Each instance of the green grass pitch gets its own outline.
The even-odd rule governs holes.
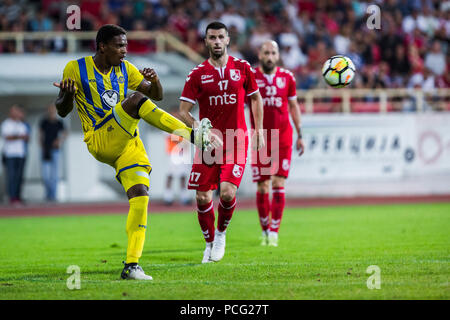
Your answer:
[[[310,299],[449,299],[450,203],[435,204],[419,204],[286,209],[281,227],[279,247],[260,247],[260,231],[256,210],[236,210],[227,233],[227,244],[225,258],[218,263],[201,265],[204,243],[195,213],[156,214],[150,211],[146,242],[141,263],[145,271],[155,279],[151,282],[123,281],[119,277],[126,250],[125,215],[114,215],[0,218],[0,299],[154,299],[163,300],[182,299],[204,300],[265,299],[287,300]],[[66,271],[69,265],[78,265],[81,271],[81,290],[68,290],[66,283],[70,275]],[[368,290],[366,268],[376,264],[380,269],[381,288]]]

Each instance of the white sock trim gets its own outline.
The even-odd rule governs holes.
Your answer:
[[[219,203],[222,207],[223,208],[227,210],[233,208],[236,204],[237,202],[235,197],[234,203],[229,207],[225,207],[223,204],[221,199],[220,198]]]
[[[212,201],[211,204],[206,210],[200,210],[198,207],[197,205],[197,211],[200,213],[205,213],[212,209],[214,205]]]

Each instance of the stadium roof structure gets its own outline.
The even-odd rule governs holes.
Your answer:
[[[58,91],[51,83],[57,82],[61,79],[63,70],[68,61],[78,59],[84,56],[93,55],[90,51],[89,53],[64,54],[4,54],[0,55],[0,64],[2,67],[0,70],[0,96],[15,96],[13,95],[28,96],[55,95]],[[166,52],[142,56],[136,55],[127,55],[127,59],[139,68],[149,67],[155,69],[160,77],[164,90],[166,94],[175,94],[180,95],[183,87],[186,76],[195,65],[193,62],[175,53],[170,53]]]

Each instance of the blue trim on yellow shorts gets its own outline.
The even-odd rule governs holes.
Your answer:
[[[117,119],[115,115],[114,117],[115,109],[114,107],[113,110],[111,114],[114,119],[119,126],[127,133],[132,137],[133,137],[133,138],[137,136],[137,130],[135,130],[134,135],[133,135],[123,127]]]
[[[149,165],[142,165],[138,164],[134,164],[126,167],[121,168],[118,172],[116,176],[116,180],[117,179],[119,183],[121,183],[120,176],[119,178],[120,173],[128,169],[130,169],[136,167],[150,167],[151,169],[149,173],[149,176],[152,170],[151,166]]]

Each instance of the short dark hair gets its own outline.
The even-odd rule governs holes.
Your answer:
[[[206,27],[205,34],[206,35],[209,29],[217,30],[221,29],[225,29],[225,30],[228,34],[228,29],[226,25],[221,22],[217,21],[213,21],[215,22],[212,22]]]
[[[126,30],[119,26],[111,24],[106,24],[108,25],[103,25],[98,31],[96,37],[96,47],[97,51],[99,48],[99,44],[102,43],[106,44],[107,43],[114,37],[120,35],[126,35]]]

